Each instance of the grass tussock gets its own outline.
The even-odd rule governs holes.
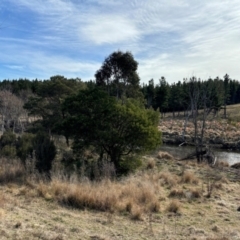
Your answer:
[[[143,215],[144,212],[143,209],[138,206],[136,206],[133,208],[132,209],[130,213],[130,216],[132,220],[140,221],[144,220]]]
[[[192,199],[195,199],[203,197],[202,196],[202,191],[200,189],[194,188],[195,189],[190,189],[190,195]]]
[[[217,161],[215,165],[215,167],[222,168],[228,168],[230,166],[228,162],[224,161]]]
[[[154,169],[156,165],[156,162],[154,158],[149,158],[147,161],[146,168],[149,169]]]
[[[157,158],[160,159],[173,160],[174,158],[172,155],[167,152],[161,151],[159,151],[157,155]]]
[[[174,174],[167,171],[166,172],[162,172],[160,175],[160,179],[162,180],[162,185],[165,185],[166,184],[170,186],[171,187],[176,186],[179,180],[177,175]]]
[[[196,186],[199,182],[199,179],[195,176],[193,172],[189,171],[185,171],[182,176],[181,181],[183,183],[195,184]]]
[[[185,197],[185,194],[183,190],[181,189],[173,188],[175,189],[172,189],[169,195],[169,197],[174,198],[181,198]]]
[[[165,209],[169,212],[174,213],[179,213],[181,208],[181,202],[180,204],[179,200],[175,199],[171,201],[167,207],[167,209]]]
[[[190,200],[193,199],[201,198],[202,197],[202,193],[200,189],[193,188],[191,189],[187,189],[185,190],[177,188],[175,188],[170,191],[169,196],[171,198],[180,198],[178,199],[186,198]]]
[[[114,211],[122,212],[124,211],[129,213],[134,216],[137,208],[144,212],[156,212],[160,211],[160,204],[158,200],[159,188],[155,188],[153,184],[145,179],[140,181],[133,178],[130,178],[123,182],[117,182],[108,180],[104,180],[100,182],[80,182],[70,183],[70,182],[57,179],[53,179],[50,183],[40,182],[37,187],[39,195],[47,200],[55,199],[65,205],[80,209],[91,209],[101,211],[116,212]]]

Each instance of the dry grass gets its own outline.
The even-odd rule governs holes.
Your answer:
[[[173,160],[174,158],[172,155],[167,152],[159,151],[157,155],[157,158],[160,159]]]
[[[148,158],[146,166],[147,169],[154,169],[156,166],[156,160],[153,158]]]
[[[37,186],[39,196],[43,197],[47,200],[55,199],[59,202],[65,205],[80,209],[89,209],[101,211],[116,212],[114,211],[121,212],[125,211],[131,213],[137,209],[141,209],[145,212],[155,212],[159,211],[160,207],[156,193],[158,191],[159,187],[154,188],[153,184],[143,176],[137,179],[132,178],[126,179],[125,182],[117,182],[108,180],[104,180],[100,182],[82,182],[72,183],[58,179],[53,179],[50,183],[40,182]]]
[[[143,215],[143,209],[142,209],[138,206],[134,206],[136,207],[132,208],[130,212],[131,214],[130,216],[132,220],[137,220],[142,221],[144,220]]]
[[[189,171],[185,171],[182,176],[181,181],[183,183],[188,183],[197,185],[199,183],[199,179],[195,176],[193,172]]]
[[[159,169],[158,164],[154,168],[143,170],[130,176],[117,180],[104,180],[97,182],[91,182],[85,179],[79,179],[75,176],[67,178],[60,173],[54,174],[51,181],[42,180],[38,181],[27,180],[23,185],[9,182],[4,185],[0,185],[0,233],[1,239],[43,239],[47,240],[60,239],[131,239],[135,240],[140,239],[225,239],[240,239],[238,203],[240,192],[239,183],[228,181],[228,174],[219,174],[219,169],[209,168],[204,165],[186,165],[183,170],[181,165],[173,161],[164,161]],[[209,180],[215,191],[211,191],[211,199],[206,197]],[[196,187],[196,178],[198,183]]]
[[[190,196],[191,200],[193,197],[195,199],[203,197],[202,196],[202,191],[199,189],[193,188],[195,189],[190,189]]]
[[[175,199],[171,201],[166,210],[169,212],[175,213],[179,213],[181,208],[181,202],[180,204],[179,200]]]
[[[179,180],[178,176],[174,174],[169,172],[170,171],[164,171],[160,174],[160,178],[162,181],[162,185],[168,185],[170,187],[176,186]]]
[[[181,198],[185,197],[185,193],[184,193],[183,189],[179,189],[175,188],[173,189],[172,189],[169,195],[169,197],[180,198]]]
[[[236,105],[231,105],[227,106],[227,116],[229,120],[235,122],[239,122],[240,120],[240,113],[239,108],[240,110],[240,104],[234,104]]]
[[[1,158],[0,161],[0,183],[18,182],[23,182],[26,176],[24,167],[18,159],[13,159]]]
[[[215,165],[215,167],[222,168],[228,168],[229,167],[229,163],[224,161],[217,161]]]

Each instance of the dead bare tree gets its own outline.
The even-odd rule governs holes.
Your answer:
[[[187,121],[191,120],[194,126],[194,133],[195,155],[197,158],[198,163],[202,162],[205,157],[210,164],[214,163],[215,158],[213,153],[206,144],[204,137],[206,128],[206,122],[207,118],[215,106],[213,95],[213,86],[208,82],[204,82],[199,79],[193,77],[189,79],[188,84],[189,90],[188,88],[189,98],[189,113],[185,121],[185,126],[187,125]]]
[[[21,116],[25,110],[23,108],[23,101],[18,97],[9,91],[5,90],[1,90],[3,91],[0,91],[0,112],[2,124],[1,129],[2,133],[3,133],[5,128],[12,128],[13,132],[15,131],[16,124],[19,124],[21,128],[21,131],[23,131],[23,126],[21,123]]]

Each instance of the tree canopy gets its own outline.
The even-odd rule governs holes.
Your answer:
[[[96,84],[103,87],[107,90],[109,94],[115,96],[119,99],[126,95],[129,97],[135,97],[132,95],[136,94],[139,89],[139,85],[140,79],[137,72],[138,64],[130,52],[124,52],[118,51],[114,52],[106,58],[101,67],[96,73],[95,76],[96,80]]]
[[[77,95],[67,98],[63,105],[63,109],[65,113],[63,128],[68,128],[69,132],[74,139],[74,147],[75,151],[79,151],[90,145],[95,147],[101,158],[105,156],[113,163],[118,171],[120,170],[122,157],[132,154],[132,155],[149,150],[154,149],[161,141],[161,135],[157,128],[159,117],[158,113],[151,110],[146,110],[139,102],[129,99],[123,104],[117,101],[116,98],[111,97],[105,92],[97,88],[89,90],[89,89],[80,91]]]

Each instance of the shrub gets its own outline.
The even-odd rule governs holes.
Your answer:
[[[53,161],[56,154],[56,148],[53,141],[51,141],[48,135],[40,132],[40,133],[37,134],[34,142],[34,146],[36,161],[36,169],[41,173],[49,173],[52,167],[52,161]]]
[[[5,131],[1,137],[0,141],[1,145],[1,155],[10,158],[15,158],[16,156],[16,135],[10,131]]]
[[[28,133],[24,133],[21,138],[18,139],[17,152],[17,156],[21,159],[25,166],[26,158],[30,155],[32,159],[33,157],[33,144],[35,136],[34,134]]]
[[[128,156],[126,157],[120,161],[119,173],[123,174],[127,174],[131,172],[133,172],[137,169],[142,166],[142,160],[138,157],[132,156]]]
[[[8,158],[15,158],[16,156],[16,148],[15,146],[5,145],[1,150],[1,155]]]
[[[1,142],[1,146],[3,147],[7,145],[15,145],[16,141],[16,136],[13,132],[9,131],[5,131],[1,137],[0,142]]]

